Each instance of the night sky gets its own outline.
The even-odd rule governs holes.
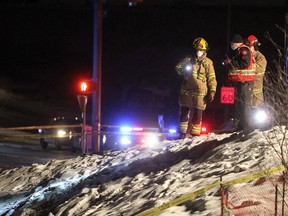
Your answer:
[[[102,57],[102,123],[114,124],[113,120],[118,119],[123,113],[136,116],[155,120],[158,114],[163,113],[169,122],[177,120],[178,110],[177,98],[181,80],[174,69],[179,60],[193,52],[192,45],[194,38],[201,36],[207,40],[210,48],[208,55],[214,62],[219,88],[223,85],[223,74],[225,70],[221,64],[227,52],[227,38],[237,33],[245,37],[253,34],[257,36],[262,45],[260,49],[267,56],[269,67],[273,68],[273,59],[277,58],[276,48],[263,36],[268,30],[274,40],[283,47],[283,34],[274,24],[284,27],[284,17],[286,10],[282,7],[231,7],[230,29],[227,25],[227,18],[228,10],[226,6],[202,7],[190,5],[140,6],[135,7],[108,5],[104,5]],[[0,24],[1,38],[0,43],[1,71],[0,75],[1,87],[18,94],[21,92],[36,100],[59,103],[59,110],[69,107],[72,112],[80,112],[76,99],[78,82],[83,78],[92,78],[93,15],[92,6],[88,4],[82,7],[47,7],[34,4],[19,4],[5,5],[0,3]],[[207,115],[214,113],[211,118],[221,121],[215,113],[223,112],[223,106],[219,105],[219,96],[217,101],[208,106]]]

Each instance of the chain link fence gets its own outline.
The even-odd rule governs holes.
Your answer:
[[[279,216],[283,216],[288,215],[288,208],[287,185],[287,175],[284,171],[282,175],[265,176],[248,182],[246,182],[244,186],[243,183],[221,185],[221,216],[259,216]]]

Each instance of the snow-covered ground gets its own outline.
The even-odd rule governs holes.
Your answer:
[[[135,147],[125,150],[107,152],[103,155],[86,155],[66,160],[53,160],[44,164],[36,164],[3,171],[0,175],[0,215],[95,215],[99,216],[116,215],[136,215],[148,209],[166,204],[186,194],[190,194],[211,184],[219,181],[220,175],[225,182],[281,165],[280,160],[277,156],[276,151],[279,147],[278,141],[283,139],[282,132],[272,130],[261,132],[257,130],[244,137],[237,133],[231,133],[196,137],[189,139],[170,141],[164,141],[153,147]],[[199,216],[210,215],[220,215],[221,209],[220,202],[219,187],[213,187],[205,193],[181,204],[167,208],[165,206],[159,215],[195,215]],[[236,185],[234,189],[246,188],[251,186],[244,182]],[[274,215],[274,211],[266,214],[256,213],[251,215]],[[268,205],[263,200],[258,205]],[[271,197],[275,192],[271,190]],[[269,139],[263,135],[269,135]]]

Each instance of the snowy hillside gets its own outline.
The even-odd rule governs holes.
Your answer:
[[[165,204],[183,195],[200,189],[219,180],[219,176],[223,176],[223,181],[229,181],[248,174],[261,171],[281,164],[275,155],[275,151],[261,132],[257,130],[247,136],[243,137],[238,133],[215,135],[215,134],[188,139],[172,141],[165,141],[154,147],[137,147],[121,151],[108,152],[104,155],[86,155],[67,160],[54,160],[44,164],[40,164],[3,171],[0,175],[0,215],[95,215],[99,216],[116,215],[136,215],[151,208]],[[219,187],[215,187],[202,195],[177,206],[172,206],[163,210],[159,215],[220,215],[220,202]],[[277,140],[281,138],[281,134],[276,136],[272,130],[264,132],[276,143],[273,147],[277,148]]]

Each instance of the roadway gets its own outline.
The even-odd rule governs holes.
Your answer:
[[[40,144],[30,143],[15,143],[1,142],[0,145],[0,174],[2,169],[6,169],[29,165],[31,165],[34,163],[45,163],[53,159],[66,159],[76,157],[82,154],[81,153],[80,149],[75,152],[71,152],[71,150],[69,147],[65,147],[60,150],[56,150],[53,145],[49,145],[47,149],[41,149]]]

